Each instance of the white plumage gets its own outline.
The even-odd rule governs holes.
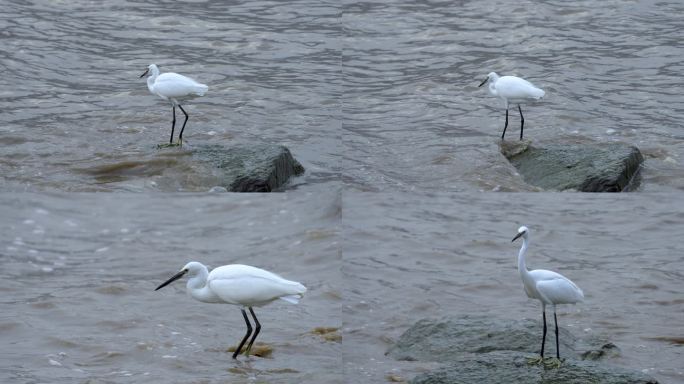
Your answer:
[[[545,94],[543,90],[538,88],[528,81],[515,76],[504,76],[500,77],[494,72],[490,72],[485,80],[479,85],[480,87],[489,81],[489,92],[494,96],[499,97],[502,101],[506,110],[506,118],[504,130],[502,136],[503,140],[508,123],[508,110],[510,102],[517,103],[521,118],[521,131],[520,138],[522,141],[523,135],[524,118],[521,111],[520,104],[532,99],[535,100],[541,99]]]
[[[204,96],[208,89],[207,85],[199,83],[188,77],[173,72],[160,74],[156,65],[152,64],[150,70],[151,75],[149,76],[147,81],[149,91],[165,100],[171,100],[174,105],[178,105],[178,98],[190,99],[198,96]]]
[[[297,304],[307,290],[301,283],[285,279],[271,272],[258,268],[246,265],[236,264],[227,265],[215,268],[209,273],[207,267],[198,262],[193,261],[188,263],[176,274],[155,289],[158,290],[187,274],[189,278],[186,285],[187,293],[196,300],[207,303],[219,303],[236,305],[240,306],[248,331],[233,355],[236,359],[252,330],[245,309],[249,310],[256,324],[255,332],[244,353],[248,356],[250,350],[261,328],[252,308],[262,306],[278,299]]]
[[[216,268],[209,273],[207,285],[224,303],[246,306],[262,306],[275,300],[280,299],[296,304],[307,290],[301,283],[287,280],[275,274],[265,270],[245,265],[235,264]]]
[[[526,226],[522,226],[518,229],[518,233],[513,239],[513,241],[521,237],[523,238],[523,243],[519,252],[518,259],[518,269],[523,283],[524,289],[528,297],[539,300],[542,304],[543,320],[544,326],[542,344],[540,355],[543,363],[544,350],[546,331],[546,320],[545,311],[546,305],[551,305],[553,308],[556,338],[556,361],[552,361],[552,365],[560,365],[558,333],[558,329],[556,313],[556,304],[575,304],[584,300],[584,296],[583,292],[574,282],[562,275],[552,271],[539,269],[530,271],[527,270],[525,259],[525,254],[528,246],[529,236],[529,230]]]
[[[175,107],[178,106],[185,115],[185,119],[179,137],[179,144],[182,144],[182,135],[189,116],[178,101],[179,99],[188,100],[199,96],[203,96],[208,90],[208,86],[197,82],[191,78],[172,72],[160,74],[159,68],[154,64],[150,64],[145,72],[139,77],[142,77],[149,73],[147,80],[147,84],[148,88],[151,93],[171,102],[173,106],[173,115],[170,145],[173,141],[173,134],[175,127]]]

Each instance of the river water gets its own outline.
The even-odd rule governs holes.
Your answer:
[[[528,269],[555,269],[571,279],[585,292],[585,302],[575,306],[559,306],[559,325],[579,334],[586,332],[606,337],[621,349],[622,356],[606,362],[644,371],[665,383],[684,383],[682,340],[684,304],[684,246],[676,240],[684,231],[684,211],[679,194],[637,195],[536,194],[526,193],[432,195],[415,193],[393,194],[345,193],[343,222],[344,334],[345,375],[354,383],[380,383],[392,374],[408,379],[435,365],[428,363],[397,361],[383,355],[396,339],[419,319],[470,314],[512,319],[541,319],[540,303],[525,296],[517,267],[517,257],[520,243],[510,243],[520,225],[527,225],[531,231],[527,260]]]
[[[435,191],[525,191],[530,189],[497,149],[506,116],[501,101],[477,86],[489,72],[522,76],[547,92],[543,101],[522,106],[525,119],[525,136],[536,143],[593,142],[619,141],[638,146],[645,156],[641,191],[681,191],[684,187],[684,136],[681,122],[684,106],[681,96],[684,49],[681,43],[683,3],[679,1],[537,1],[527,0],[513,1],[489,0],[467,1],[379,1],[348,2],[342,17],[345,30],[344,57],[343,133],[345,183],[353,189],[376,191],[425,189]],[[517,108],[513,104],[506,138],[517,141],[520,126]]]
[[[326,340],[311,331],[318,327],[341,327],[341,298],[339,226],[340,200],[336,193],[235,196],[227,201],[222,194],[177,196],[166,194],[128,196],[124,194],[0,194],[0,255],[3,265],[0,275],[1,308],[0,315],[0,382],[11,383],[342,383],[341,343]],[[279,301],[255,311],[263,327],[258,340],[274,348],[271,358],[232,359],[226,348],[236,345],[245,333],[245,324],[237,307],[199,303],[185,294],[185,279],[155,293],[154,289],[193,259],[213,267],[234,262],[259,266],[304,284],[309,290],[298,306]]]
[[[3,2],[0,17],[0,288],[0,382],[41,383],[343,383],[379,383],[394,374],[408,379],[435,365],[386,359],[384,352],[402,332],[420,318],[471,313],[538,319],[538,304],[524,297],[515,268],[518,245],[509,243],[519,225],[528,224],[533,231],[529,266],[561,270],[583,287],[588,302],[561,310],[562,325],[607,336],[623,350],[612,363],[642,370],[667,383],[684,383],[681,360],[683,250],[677,240],[684,228],[680,194],[684,187],[684,141],[681,96],[683,5],[680,1],[365,1],[101,1],[20,0]],[[524,105],[526,137],[538,143],[619,141],[638,146],[645,157],[639,193],[626,195],[534,194],[497,150],[505,113],[499,101],[477,86],[489,71],[523,76],[547,92],[543,101]],[[298,307],[280,302],[257,311],[264,328],[259,339],[273,348],[273,357],[234,362],[225,349],[239,341],[245,327],[236,307],[200,304],[185,296],[181,282],[154,293],[153,289],[192,258],[213,266],[237,262],[258,265],[304,283],[310,290]],[[290,182],[286,192],[266,195],[213,194],[186,152],[195,145],[257,142],[287,145],[307,171]],[[190,115],[183,148],[155,149],[168,141],[171,107],[150,93],[140,75],[151,62],[209,85],[209,93],[184,105]],[[94,176],[102,169],[126,169],[121,178],[101,180]],[[511,112],[508,139],[518,135],[518,114]],[[311,331],[321,326],[334,329],[330,339]],[[481,191],[524,192],[483,195]]]
[[[4,1],[0,18],[0,65],[3,75],[0,81],[0,186],[1,190],[140,191],[208,190],[214,185],[201,185],[182,151],[157,151],[155,145],[168,142],[173,111],[169,103],[149,93],[145,79],[138,78],[150,63],[160,64],[162,72],[171,71],[187,75],[210,87],[206,95],[183,106],[190,116],[184,135],[186,149],[197,143],[264,142],[287,145],[308,172],[293,185],[337,183],[340,135],[341,51],[341,30],[338,4],[315,1],[249,1],[227,4],[221,1],[163,1],[145,2],[113,0],[99,1]],[[125,179],[100,184],[89,170],[115,166],[132,168]],[[184,118],[178,110],[177,134]],[[173,182],[190,177],[187,183]]]

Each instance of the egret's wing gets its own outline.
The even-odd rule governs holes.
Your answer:
[[[208,88],[207,86],[199,83],[190,78],[174,73],[166,73],[159,75],[154,83],[154,88],[155,92],[170,98],[175,98],[185,96],[192,94],[198,94],[202,95]]]
[[[512,76],[505,76],[498,79],[496,83],[496,88],[500,97],[501,96],[512,99],[533,98],[540,98],[544,96],[545,92],[542,90],[536,87],[531,83],[521,78]]]
[[[306,292],[306,288],[300,283],[288,280],[268,271],[254,267],[243,265],[235,264],[217,268],[211,271],[208,278],[208,283],[211,289],[222,299],[229,302],[241,304],[252,303],[257,306],[260,303],[266,303],[284,296],[301,296]]]
[[[557,304],[570,304],[582,301],[584,297],[582,290],[574,283],[560,274],[555,274],[558,275],[550,279],[538,281],[536,284],[537,291],[549,302]]]
[[[231,303],[245,305],[257,305],[264,304],[284,296],[291,296],[295,294],[299,294],[297,289],[291,284],[284,284],[280,282],[253,276],[242,277],[223,279],[215,279],[208,282],[209,286],[212,291],[223,300]]]

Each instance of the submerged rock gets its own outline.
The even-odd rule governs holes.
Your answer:
[[[619,354],[618,348],[613,344],[593,336],[578,337],[563,327],[559,328],[561,356],[564,360],[560,369],[551,369],[527,364],[527,358],[539,353],[542,329],[541,322],[529,320],[508,320],[474,316],[455,318],[431,319],[420,320],[405,332],[386,354],[400,360],[429,361],[445,363],[442,367],[414,378],[411,382],[423,384],[458,383],[601,383],[658,383],[642,373],[608,365],[599,361]],[[555,337],[552,322],[547,335],[545,354],[548,358],[555,356]]]
[[[209,191],[213,193],[229,191],[234,192],[268,192],[283,189],[291,178],[304,172],[302,165],[293,157],[288,149],[280,144],[249,143],[234,143],[229,145],[207,144],[187,145],[183,147],[162,145],[153,150],[133,153],[112,163],[107,156],[103,156],[107,162],[98,164],[89,164],[86,168],[76,167],[72,171],[93,176],[98,184],[118,184],[128,190],[140,190],[142,185],[164,191]]]
[[[543,147],[532,146],[528,140],[520,142],[502,142],[500,146],[502,154],[514,165],[522,176],[526,183],[550,190],[576,190],[584,192],[615,192],[626,191],[634,188],[643,157],[638,148],[623,143],[581,144],[550,144]]]
[[[561,367],[556,369],[551,369],[538,365],[528,365],[525,353],[510,351],[496,351],[483,354],[465,354],[457,357],[446,366],[441,367],[436,370],[419,375],[409,382],[413,384],[448,384],[496,383],[517,384],[584,384],[589,383],[612,384],[657,384],[656,380],[640,372],[603,364],[592,361],[582,361],[566,359]]]
[[[209,165],[214,173],[218,178],[218,184],[233,192],[270,192],[278,189],[285,185],[291,177],[302,174],[304,170],[303,166],[294,158],[286,147],[281,145],[259,144],[242,144],[229,146],[215,145],[197,145],[192,150],[192,157]]]
[[[401,335],[396,344],[390,348],[387,354],[399,360],[409,360],[447,362],[464,353],[485,353],[498,350],[518,351],[533,354],[538,353],[541,346],[542,327],[541,322],[530,320],[509,320],[467,316],[458,318],[424,319],[419,321]],[[567,357],[580,358],[582,354],[601,348],[602,342],[598,340],[581,340],[561,326],[559,332],[561,355]],[[555,338],[552,321],[546,337],[545,356],[555,356]]]

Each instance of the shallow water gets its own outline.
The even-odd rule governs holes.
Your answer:
[[[681,191],[684,187],[684,141],[681,119],[684,108],[681,97],[682,48],[681,41],[683,2],[675,1],[563,1],[381,1],[347,2],[342,18],[344,26],[344,182],[353,189],[377,191],[425,189],[435,191],[531,191],[497,149],[506,116],[501,101],[478,86],[489,71],[522,76],[547,92],[543,101],[522,106],[525,119],[525,137],[539,143],[577,141],[601,142],[618,141],[638,146],[645,156],[641,191]],[[515,104],[510,116],[506,139],[518,140],[520,121]]]
[[[145,80],[139,78],[149,63],[158,63],[162,70],[182,73],[210,86],[207,95],[184,104],[190,118],[184,133],[185,144],[202,143],[265,142],[287,145],[308,171],[292,183],[296,186],[337,182],[340,135],[341,50],[338,4],[315,1],[273,2],[168,1],[142,2],[113,0],[101,2],[36,0],[4,3],[0,23],[0,65],[4,70],[0,85],[0,190],[140,191],[208,190],[214,185],[202,185],[198,176],[186,183],[183,178],[192,170],[189,163],[157,153],[156,144],[169,142],[172,105],[148,92]],[[86,170],[103,166],[123,166],[140,161],[137,171],[120,180],[98,181]],[[183,120],[178,110],[176,138]]]
[[[318,327],[341,327],[341,299],[339,225],[340,201],[336,193],[301,193],[272,195],[235,195],[228,201],[223,194],[151,195],[97,194],[0,194],[0,259],[3,265],[0,274],[0,343],[0,381],[4,383],[129,383],[342,383],[341,343],[311,332]],[[258,341],[274,348],[271,358],[232,359],[227,347],[235,346],[246,332],[244,322],[237,306],[201,304],[186,295],[184,279],[155,293],[154,289],[192,259],[214,267],[231,263],[243,263],[266,268],[305,285],[309,290],[298,306],[281,301],[254,310],[263,326]]]
[[[684,215],[679,194],[635,195],[521,194],[393,194],[345,193],[343,218],[344,350],[345,373],[350,383],[384,383],[390,374],[408,379],[437,365],[432,363],[397,361],[383,355],[397,338],[419,319],[470,314],[513,319],[529,318],[541,321],[541,305],[525,296],[517,269],[517,257],[520,243],[511,243],[518,227],[525,224],[532,229],[527,257],[528,268],[556,270],[573,280],[585,293],[585,302],[575,306],[558,306],[559,325],[579,334],[586,332],[607,337],[621,349],[622,356],[606,362],[644,371],[665,383],[684,383],[682,336],[684,246],[676,240],[684,230]]]

